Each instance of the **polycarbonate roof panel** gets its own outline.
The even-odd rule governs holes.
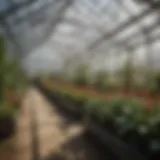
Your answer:
[[[26,54],[30,53],[34,54],[36,48],[45,43],[47,47],[52,49],[59,55],[66,57],[70,55],[78,54],[83,56],[88,55],[88,57],[95,55],[97,56],[104,55],[120,51],[123,56],[123,52],[128,52],[128,47],[135,47],[139,44],[142,47],[136,47],[143,50],[146,45],[145,43],[147,38],[145,30],[150,28],[158,19],[158,17],[156,13],[151,14],[134,22],[132,25],[126,24],[137,16],[141,15],[143,11],[147,9],[147,6],[140,5],[134,2],[134,0],[65,0],[36,0],[29,5],[20,9],[14,14],[13,14],[7,18],[7,21],[18,42],[23,49]],[[14,2],[21,3],[26,0],[11,0]],[[123,24],[129,25],[123,30]],[[113,35],[115,30],[117,32],[115,36],[109,35],[112,33]],[[147,34],[151,35],[152,28]],[[94,46],[91,52],[90,50],[90,46]],[[117,30],[120,26],[121,28],[119,32]],[[3,9],[6,8],[5,2],[4,5]],[[97,46],[93,44],[98,44]],[[150,37],[153,39],[153,36]],[[11,3],[7,3],[8,5]]]
[[[63,23],[59,24],[59,27],[53,39],[55,43],[58,38],[58,42],[59,42],[64,46],[67,40],[69,39],[70,45],[67,41],[67,46],[69,45],[75,47],[81,45],[83,49],[84,48],[91,44],[105,33],[111,31],[123,22],[129,19],[140,11],[133,3],[129,3],[133,6],[133,10],[130,8],[126,6],[130,4],[128,3],[124,5],[122,0],[111,0],[113,1],[105,0],[96,1],[88,0],[83,0],[79,1],[75,1],[74,5],[69,9],[65,16]],[[67,30],[63,28],[67,25]],[[128,13],[127,9],[132,12]],[[69,26],[70,24],[70,26],[73,29],[69,29]],[[60,39],[59,37],[61,37],[61,41]],[[77,39],[77,41],[74,40]],[[78,24],[80,25],[75,25]]]
[[[19,42],[22,47],[26,52],[31,49],[33,49],[33,47],[41,43],[45,40],[45,37],[49,35],[52,30],[52,24],[57,17],[56,13],[60,10],[63,6],[64,1],[54,1],[46,0],[45,3],[41,0],[35,2],[31,5],[18,11],[17,13],[10,16],[9,16],[7,20],[16,38]]]
[[[135,7],[132,2],[128,3],[124,3],[124,0],[97,0],[99,1],[91,0],[74,0],[73,6],[70,6],[66,13],[62,23],[59,23],[59,27],[56,31],[55,38],[64,36],[67,40],[67,34],[71,34],[77,30],[77,37],[81,41],[87,45],[92,40],[102,35],[107,30],[111,30],[115,27],[121,22],[130,18],[134,14],[138,12],[138,7]],[[22,8],[15,14],[9,16],[8,20],[9,24],[14,32],[15,36],[18,38],[20,43],[24,41],[25,45],[21,44],[26,51],[28,47],[29,48],[33,48],[29,45],[37,46],[34,44],[39,44],[42,40],[45,35],[52,34],[52,30],[47,28],[52,28],[52,23],[59,15],[57,14],[60,8],[66,5],[66,0],[36,0],[32,4]],[[1,2],[5,8],[10,6],[11,2],[18,3],[22,3],[28,0],[8,0],[8,4],[6,0],[2,0],[5,2]],[[66,23],[70,24],[71,29],[66,30],[61,28],[66,28]],[[62,37],[62,42],[64,47],[65,41]],[[128,10],[132,12],[128,14]],[[75,39],[72,34],[73,40]],[[75,25],[78,23],[80,25]],[[50,31],[51,33],[47,33]]]

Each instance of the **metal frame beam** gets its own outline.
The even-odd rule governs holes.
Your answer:
[[[106,41],[113,38],[118,34],[122,32],[129,27],[133,25],[142,19],[146,17],[151,13],[155,11],[156,11],[156,9],[160,7],[159,1],[158,3],[155,3],[151,5],[152,6],[148,8],[141,12],[141,13],[126,21],[119,26],[114,29],[113,31],[107,32],[100,38],[98,39],[94,42],[88,47],[88,50],[91,50],[95,48],[100,45],[100,44],[102,41]]]

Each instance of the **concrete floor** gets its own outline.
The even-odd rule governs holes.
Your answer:
[[[47,101],[43,95],[39,91],[34,88],[30,88],[24,99],[21,109],[17,117],[17,131],[16,135],[10,141],[10,146],[6,146],[6,150],[0,149],[0,159],[3,160],[95,160],[99,159],[100,160],[104,159],[92,145],[86,139],[83,133],[84,131],[83,125],[77,122],[74,122],[73,120],[57,111],[55,107]]]

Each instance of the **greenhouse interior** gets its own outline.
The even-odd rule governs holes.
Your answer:
[[[160,0],[0,0],[0,99],[0,160],[136,160],[160,160],[160,56],[159,52],[160,48]]]

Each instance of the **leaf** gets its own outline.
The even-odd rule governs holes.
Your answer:
[[[151,140],[150,143],[150,149],[153,151],[160,151],[160,140]]]

